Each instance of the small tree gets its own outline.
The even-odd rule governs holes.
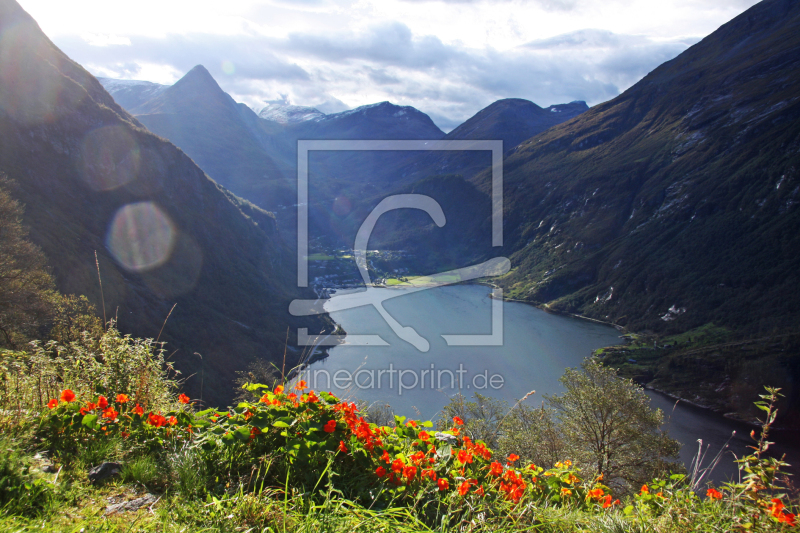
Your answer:
[[[531,462],[539,466],[546,468],[552,467],[556,462],[568,459],[564,452],[566,445],[564,438],[555,415],[555,410],[544,405],[538,408],[520,405],[510,413],[503,424],[500,438],[498,442],[498,452],[502,458],[513,453],[520,456],[524,462]]]
[[[13,186],[13,182],[0,175],[0,346],[14,348],[23,345],[26,341],[39,335],[51,319],[53,312],[53,301],[56,295],[54,282],[47,269],[46,258],[40,248],[28,240],[28,230],[22,223],[23,207],[8,194],[7,189]]]
[[[448,404],[444,406],[437,427],[442,430],[452,427],[452,418],[456,416],[464,420],[463,432],[472,439],[476,441],[480,440],[485,442],[489,447],[496,448],[498,439],[505,416],[509,410],[507,402],[476,393],[474,395],[475,401],[467,401],[463,395],[459,394],[453,397]]]
[[[605,482],[623,489],[641,484],[655,477],[680,468],[677,461],[680,444],[660,429],[663,422],[663,412],[650,408],[650,401],[643,389],[631,381],[620,378],[615,370],[604,366],[591,357],[583,362],[581,370],[568,368],[560,380],[566,390],[564,394],[546,398],[556,410],[562,433],[573,461],[604,476]]]

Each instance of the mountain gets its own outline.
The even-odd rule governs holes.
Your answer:
[[[304,106],[272,104],[261,110],[258,114],[259,118],[281,124],[287,124],[307,121],[323,117],[326,115],[315,108]]]
[[[792,0],[763,0],[672,60],[662,65],[618,97],[523,142],[505,160],[505,253],[511,256],[513,270],[502,282],[508,296],[623,325],[633,331],[649,331],[660,335],[688,331],[711,324],[729,329],[737,339],[794,333],[800,320],[800,47],[800,3]],[[718,397],[751,397],[763,383],[782,384],[797,404],[800,354],[796,344],[767,343],[745,361],[742,351],[684,355],[658,367],[655,378],[667,381],[686,368],[692,384],[705,379]],[[479,190],[487,192],[491,177],[485,172],[473,180]]]
[[[151,131],[171,141],[188,154],[210,177],[236,194],[253,202],[260,207],[268,209],[291,202],[294,197],[291,170],[273,157],[274,147],[268,123],[262,120],[247,106],[236,102],[222,90],[210,74],[202,65],[198,65],[171,86],[151,99],[128,110]]]
[[[584,101],[578,101],[567,104],[554,105],[544,109],[534,103],[523,99],[511,98],[496,101],[480,111],[446,135],[445,140],[502,140],[504,152],[510,151],[523,141],[556,125],[574,118],[589,108]],[[491,166],[491,158],[489,152],[459,151],[457,152],[433,152],[420,154],[409,160],[398,172],[406,181],[428,177],[431,173],[442,174],[456,173],[467,177],[471,177]]]
[[[0,33],[4,38],[0,57],[0,170],[17,184],[12,194],[27,206],[23,222],[31,228],[30,238],[46,252],[61,292],[86,294],[109,318],[117,316],[120,330],[139,336],[160,337],[177,366],[182,369],[192,395],[214,403],[228,401],[233,394],[230,380],[256,358],[278,361],[283,357],[287,327],[306,326],[316,332],[326,325],[321,320],[298,321],[288,314],[288,302],[297,295],[293,267],[294,256],[280,243],[273,215],[235,196],[207,177],[184,152],[150,132],[118,105],[95,78],[57,49],[25,11],[14,0],[0,0]],[[99,292],[94,253],[98,254],[104,299]],[[165,107],[173,102],[169,89],[158,94]],[[289,350],[290,364],[297,360],[296,352]],[[164,324],[172,306],[177,306]]]
[[[115,101],[121,106],[126,109],[132,109],[142,104],[158,95],[170,86],[153,83],[148,81],[128,80],[119,80],[115,79],[98,77],[97,79],[108,93],[112,95]]]

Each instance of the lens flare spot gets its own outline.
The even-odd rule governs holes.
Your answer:
[[[223,60],[221,65],[222,71],[227,75],[233,75],[235,72],[235,66],[231,61],[225,60]]]
[[[343,217],[349,214],[352,208],[350,200],[344,196],[340,196],[334,199],[332,208],[333,212],[339,217]]]
[[[86,134],[81,144],[81,176],[93,189],[105,191],[115,189],[132,181],[137,177],[141,161],[140,149],[136,141],[126,129],[121,126],[108,126],[95,129]]]
[[[107,246],[116,260],[129,271],[141,272],[153,269],[165,263],[170,257],[176,240],[177,230],[167,215],[153,202],[141,202],[126,205],[118,210],[114,217],[107,234],[106,241]]]

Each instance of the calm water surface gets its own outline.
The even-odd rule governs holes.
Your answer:
[[[511,405],[531,391],[536,391],[525,403],[532,406],[540,406],[544,395],[564,392],[558,380],[566,367],[576,367],[595,349],[620,342],[619,333],[613,328],[583,320],[550,314],[529,305],[510,302],[503,303],[503,346],[447,346],[441,334],[491,334],[491,301],[488,288],[480,285],[458,285],[427,290],[386,300],[383,306],[401,325],[412,327],[430,342],[430,350],[424,353],[397,337],[373,306],[368,306],[331,313],[332,318],[350,334],[380,335],[390,346],[354,346],[345,344],[331,349],[329,358],[311,365],[306,377],[312,388],[330,390],[342,397],[390,404],[396,413],[417,418],[434,419],[452,396],[460,391],[469,396],[476,392],[508,401]],[[698,438],[711,445],[709,459],[727,443],[729,447],[724,459],[712,477],[719,482],[736,473],[732,452],[740,456],[747,450],[750,428],[689,405],[652,392],[650,396],[653,406],[663,409],[668,419],[667,431],[684,444],[680,458],[688,465],[696,452]],[[800,455],[795,445],[782,448],[794,464],[800,463]],[[737,435],[728,441],[734,429]]]

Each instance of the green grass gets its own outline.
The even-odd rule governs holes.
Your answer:
[[[308,256],[307,260],[312,261],[332,260],[336,258],[335,257],[330,255],[328,255],[321,253],[316,253]]]

